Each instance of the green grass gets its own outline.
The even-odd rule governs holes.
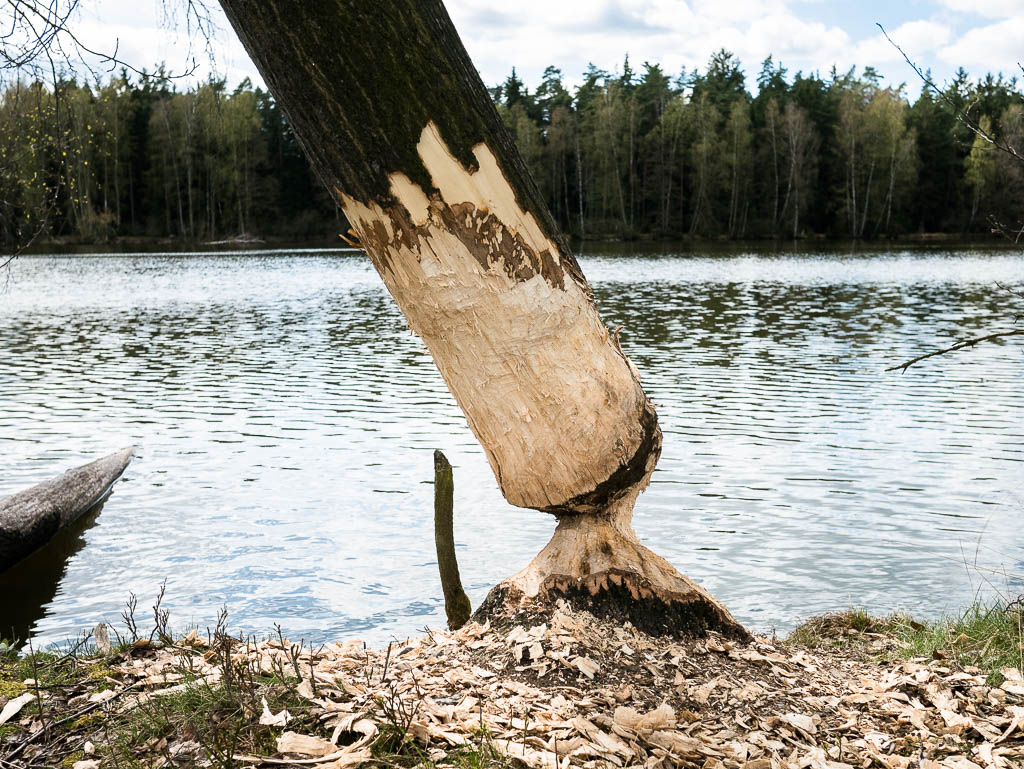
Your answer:
[[[87,739],[96,745],[95,757],[119,769],[145,769],[167,756],[169,747],[176,742],[193,741],[201,745],[201,758],[217,769],[241,769],[235,754],[274,756],[279,729],[258,724],[264,698],[273,713],[286,708],[293,716],[288,729],[325,738],[330,736],[311,704],[295,691],[297,682],[286,667],[268,676],[253,665],[232,661],[232,651],[242,640],[221,636],[210,651],[215,654],[222,679],[214,684],[197,678],[183,662],[178,672],[185,674],[185,689],[146,701],[130,711],[96,709],[68,721],[34,742],[43,752],[36,758],[49,766],[69,766],[83,757],[81,747]],[[0,703],[27,690],[21,682],[32,677],[52,696],[46,701],[50,717],[69,715],[61,710],[60,699],[92,691],[108,677],[120,677],[110,666],[119,656],[101,658],[39,652],[20,656],[0,654]],[[486,733],[481,733],[475,744],[454,750],[436,762],[406,735],[414,713],[397,708],[393,703],[379,702],[377,716],[383,723],[366,767],[422,767],[430,769],[440,763],[462,769],[510,769],[521,765],[495,752]],[[17,720],[39,710],[35,703],[27,704],[14,722],[0,726],[0,758],[29,735]]]
[[[287,729],[324,738],[330,736],[315,707],[297,692],[301,646],[287,645],[292,664],[282,663],[269,673],[252,661],[240,661],[237,650],[253,641],[234,637],[227,632],[227,611],[222,609],[208,646],[194,648],[186,635],[176,644],[167,626],[167,613],[159,609],[164,591],[163,585],[153,608],[155,625],[148,637],[139,633],[134,618],[136,599],[131,595],[124,617],[129,633],[104,657],[87,638],[58,647],[19,653],[13,645],[0,640],[0,703],[37,688],[46,692],[42,717],[48,728],[32,732],[39,722],[22,724],[25,716],[40,714],[38,702],[28,703],[14,720],[0,727],[0,759],[6,759],[10,751],[31,751],[34,765],[71,766],[82,757],[86,740],[95,746],[93,757],[117,769],[145,769],[169,757],[169,749],[177,743],[194,742],[201,748],[197,754],[178,757],[177,762],[199,762],[216,769],[240,769],[246,765],[234,759],[236,755],[274,756],[280,729],[258,724],[264,701],[273,713],[287,709],[292,717]],[[462,769],[510,769],[523,765],[496,752],[486,731],[477,734],[473,745],[463,746],[434,760],[407,735],[416,711],[396,697],[378,699],[373,709],[381,731],[371,748],[370,767],[433,767],[442,764]],[[182,675],[183,689],[142,701],[129,710],[105,707],[90,709],[81,697],[134,681],[110,667],[134,658],[169,651],[177,658],[173,671]],[[214,684],[196,675],[195,655],[201,654],[219,670],[219,679]],[[33,678],[35,683],[25,687],[24,680]],[[278,641],[285,644],[278,627]]]
[[[149,767],[167,750],[163,738],[196,741],[214,766],[237,766],[231,757],[237,753],[272,755],[276,749],[276,731],[258,724],[264,698],[275,712],[287,708],[293,717],[290,727],[307,734],[329,736],[319,724],[309,703],[294,690],[297,683],[286,675],[264,675],[255,666],[232,662],[232,651],[240,641],[222,635],[211,652],[215,653],[222,680],[214,685],[196,678],[183,656],[180,670],[187,685],[183,690],[149,700],[125,713],[96,709],[66,721],[34,742],[45,743],[46,759],[58,764],[78,750],[87,738],[97,746],[97,758],[108,759],[109,765],[123,767]],[[0,703],[37,687],[21,683],[26,679],[36,679],[39,688],[51,696],[43,701],[49,720],[62,719],[85,705],[67,706],[69,698],[117,687],[109,680],[123,677],[109,666],[131,652],[122,649],[122,653],[103,657],[49,651],[17,655],[12,651],[0,653]],[[17,721],[39,711],[36,702],[27,704],[16,719],[0,730],[0,755],[29,734]]]
[[[33,738],[34,760],[48,766],[70,766],[83,757],[82,747],[87,739],[96,746],[94,757],[119,769],[142,769],[168,757],[168,748],[177,742],[194,741],[202,750],[195,758],[221,769],[240,769],[234,755],[275,755],[279,729],[258,724],[264,700],[274,713],[287,708],[292,717],[288,729],[325,738],[330,736],[311,704],[297,692],[293,668],[286,665],[268,675],[255,664],[234,661],[234,653],[245,641],[218,631],[207,653],[220,671],[220,680],[213,684],[196,677],[184,650],[178,670],[187,685],[181,690],[145,701],[127,712],[96,708]],[[51,720],[74,714],[67,702],[70,698],[111,687],[123,676],[109,666],[130,657],[150,653],[122,645],[106,658],[97,655],[94,648],[78,647],[18,654],[10,645],[0,649],[0,703],[36,688],[22,683],[33,678],[48,695],[45,716]],[[377,702],[382,728],[366,766],[431,768],[440,763],[460,769],[503,769],[520,765],[495,752],[486,733],[481,733],[475,744],[454,750],[435,763],[424,750],[406,735],[414,713],[394,702]],[[16,719],[0,728],[0,758],[30,736],[30,730],[18,723],[23,717],[39,713],[36,702],[27,704]]]
[[[874,617],[858,609],[812,618],[795,629],[786,640],[792,644],[816,648],[861,649],[871,656],[888,659],[924,657],[945,660],[963,667],[976,667],[995,684],[1002,683],[1000,668],[1009,667],[1024,671],[1024,605],[1020,599],[1007,603],[973,605],[959,615],[924,623],[918,622],[906,615],[895,614],[885,617]]]
[[[441,758],[436,761],[432,761],[425,750],[410,739],[397,723],[388,722],[383,725],[379,736],[372,746],[372,759],[363,766],[400,767],[431,769],[439,765],[459,769],[512,769],[523,766],[520,762],[503,755],[494,748],[490,740],[490,736],[486,730],[478,730],[475,735],[476,745],[466,745],[448,752]]]
[[[522,766],[519,762],[502,755],[484,742],[481,746],[472,748],[466,747],[450,752],[439,762],[449,766],[453,766],[457,769],[495,769]],[[427,769],[438,764],[428,762]]]
[[[842,649],[855,648],[859,649],[881,639],[901,638],[908,633],[927,626],[903,614],[894,614],[883,617],[875,617],[860,609],[850,609],[842,612],[830,613],[810,618],[792,631],[786,640],[792,644],[814,648]]]
[[[1019,669],[1024,674],[1024,605],[1018,603],[1012,606],[973,606],[958,617],[948,618],[926,624],[922,627],[904,629],[901,637],[908,656],[943,656],[962,666],[975,666],[991,678],[992,683],[1002,683],[999,670],[1006,667]]]
[[[128,767],[147,767],[165,750],[162,739],[195,740],[214,767],[230,767],[238,765],[231,757],[236,754],[269,755],[275,754],[277,730],[258,724],[264,698],[274,713],[286,708],[294,718],[288,727],[301,733],[327,738],[329,734],[317,719],[310,704],[295,691],[296,682],[278,676],[261,674],[253,667],[230,662],[225,654],[222,681],[214,684],[192,678],[183,690],[150,700],[129,713],[115,728],[109,730],[100,752],[115,764]]]
[[[26,689],[22,682],[28,679],[35,680],[41,688],[56,688],[73,685],[81,680],[85,676],[90,676],[99,681],[112,672],[101,660],[90,660],[87,671],[81,663],[81,657],[77,654],[71,655],[40,651],[20,656],[10,653],[0,655],[0,696],[9,697],[9,692],[17,688]]]

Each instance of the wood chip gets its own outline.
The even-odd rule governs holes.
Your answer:
[[[989,687],[979,670],[957,669],[951,659],[877,663],[844,649],[791,648],[770,638],[737,644],[715,636],[689,641],[651,637],[632,628],[561,607],[546,617],[519,619],[494,627],[470,623],[454,633],[439,631],[392,645],[391,651],[369,649],[359,640],[328,644],[314,651],[273,641],[237,646],[231,664],[293,672],[289,649],[298,649],[304,712],[314,716],[331,740],[286,730],[278,740],[279,757],[235,756],[237,764],[350,769],[372,759],[370,749],[384,724],[395,725],[395,713],[406,713],[409,736],[421,746],[423,758],[443,767],[453,748],[478,744],[483,732],[499,753],[535,769],[618,767],[732,769],[1013,769],[1024,764],[1024,705],[1015,693],[1024,683],[1016,669],[1004,669],[1002,687]],[[193,686],[192,679],[153,692],[152,687],[178,680],[185,654],[191,675],[212,686],[221,676],[215,655],[196,641],[169,649],[142,647],[114,663],[111,680],[118,682],[117,693],[74,694],[76,709],[117,695],[119,713],[136,708],[151,698]],[[167,741],[144,745],[182,765],[198,762],[202,748],[180,735],[167,735]],[[282,730],[295,723],[287,709],[274,713],[266,702],[253,720]],[[28,691],[4,706],[0,722],[12,720],[35,697]],[[27,730],[42,727],[33,715],[19,722]]]
[[[523,762],[532,769],[558,769],[557,757],[555,753],[550,751],[529,747],[522,743],[499,739],[491,741],[491,744],[497,752],[509,758]]]
[[[632,708],[628,707],[618,707],[614,712],[613,721],[618,724],[627,728],[642,736],[655,731],[674,728],[676,724],[675,710],[666,703],[662,703],[657,709],[642,715]]]
[[[22,708],[35,698],[35,694],[31,692],[25,692],[7,703],[0,712],[0,724],[4,724],[20,712]]]
[[[790,725],[809,735],[813,735],[817,733],[817,728],[812,717],[806,715],[794,713],[785,713],[780,719]]]
[[[259,725],[284,727],[293,719],[287,709],[283,709],[278,714],[273,714],[270,710],[266,698],[262,698],[262,714],[259,720]]]
[[[592,679],[599,670],[599,665],[592,660],[586,657],[578,657],[571,661],[573,665],[585,676]]]
[[[317,737],[299,734],[295,732],[289,731],[277,738],[277,749],[279,753],[300,755],[304,756],[321,757],[337,752],[337,746]]]

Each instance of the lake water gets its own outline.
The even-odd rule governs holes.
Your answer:
[[[210,626],[226,604],[232,630],[265,634],[279,622],[287,636],[317,641],[355,636],[378,643],[444,624],[432,531],[432,450],[442,448],[455,466],[455,530],[464,582],[475,607],[493,584],[521,568],[548,540],[554,519],[505,504],[480,450],[420,341],[410,333],[366,258],[356,252],[261,252],[223,254],[32,256],[13,264],[0,300],[0,496],[131,443],[138,455],[99,516],[12,577],[0,578],[0,637],[31,632],[39,642],[63,640],[104,620],[117,625],[129,593],[138,594],[141,627],[163,579],[172,627]],[[784,631],[811,614],[858,605],[874,611],[904,609],[926,618],[957,610],[980,592],[1024,590],[1024,346],[1010,341],[931,360],[901,375],[884,368],[963,336],[1011,327],[1023,304],[996,286],[1024,283],[1024,258],[1016,251],[870,253],[661,255],[639,247],[635,253],[582,258],[607,325],[622,325],[621,340],[657,406],[665,437],[660,465],[633,521],[641,539],[718,596],[751,629]]]

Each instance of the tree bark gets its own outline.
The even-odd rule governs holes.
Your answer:
[[[487,456],[503,494],[512,504],[553,513],[561,520],[553,541],[526,570],[499,586],[503,606],[542,601],[598,585],[622,572],[665,605],[686,606],[707,619],[688,631],[709,627],[744,632],[714,599],[640,546],[629,524],[635,499],[648,483],[662,446],[657,418],[632,365],[599,317],[588,285],[563,236],[559,232],[439,0],[328,0],[313,4],[292,0],[221,0],[226,13],[292,127],[317,174],[337,196],[345,214],[409,324],[423,340]],[[636,599],[620,600],[625,617]]]
[[[49,542],[61,529],[75,521],[106,498],[132,458],[135,447],[131,447],[67,472],[61,476],[0,500],[0,572],[3,572]]]

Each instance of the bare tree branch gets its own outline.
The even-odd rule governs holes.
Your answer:
[[[971,347],[981,343],[1007,337],[1019,335],[1024,335],[1024,329],[1013,330],[993,333],[983,336],[961,341],[947,348],[930,352],[898,365],[887,368],[886,371],[902,370],[903,374],[911,366],[926,359]]]
[[[1024,164],[1024,157],[1015,147],[998,139],[985,130],[952,100],[945,91],[941,90],[931,79],[888,34],[881,23],[876,23],[888,42],[900,53],[922,81],[926,89],[930,89],[952,109],[957,120],[964,126],[982,140]],[[974,338],[960,341],[949,347],[927,353],[898,365],[887,368],[886,371],[900,370],[903,374],[911,366],[926,359],[972,347],[981,343],[1024,334],[1024,328],[1007,331],[997,332]],[[994,230],[1018,245],[1024,233],[1024,224],[1011,235],[1011,229],[997,221],[993,215],[988,218]],[[1003,289],[1016,296],[1023,296],[1018,291],[997,283]],[[1018,64],[1024,73],[1024,65]]]
[[[21,70],[32,67],[41,59],[56,56],[61,59],[68,70],[73,72],[80,66],[85,68],[95,77],[97,73],[90,62],[90,58],[97,60],[110,71],[121,66],[137,75],[168,80],[190,76],[199,68],[194,57],[184,71],[154,75],[141,70],[134,64],[118,56],[120,39],[115,39],[112,51],[102,51],[85,44],[73,30],[70,23],[79,5],[79,0],[0,0],[0,8],[10,13],[10,22],[2,24],[5,31],[0,35],[0,70]],[[205,49],[212,59],[213,26],[209,9],[204,0],[188,0],[185,9],[185,25],[190,41],[195,31],[205,42]],[[177,26],[177,13],[164,2],[164,17],[166,27]]]
[[[958,107],[949,96],[934,83],[927,75],[888,34],[881,23],[876,23],[888,42],[899,52],[923,82],[926,88],[930,88],[942,100],[953,109],[955,116],[959,122],[981,139],[1018,160],[1024,163],[1024,156],[1015,147],[999,140],[986,131],[982,129],[980,125],[973,121],[966,112]],[[1024,72],[1024,66],[1018,64],[1022,68]]]

